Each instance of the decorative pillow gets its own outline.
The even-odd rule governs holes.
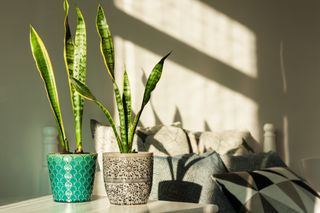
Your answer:
[[[271,151],[269,152],[251,153],[249,154],[236,156],[228,154],[221,156],[223,162],[229,172],[248,171],[250,171],[267,168],[272,167],[286,167],[286,165],[277,154],[277,153]]]
[[[139,151],[147,151],[152,152],[156,155],[161,156],[171,156],[189,153],[203,153],[207,151],[215,151],[222,155],[227,153],[235,155],[240,155],[259,151],[257,147],[257,142],[252,138],[251,134],[247,131],[234,130],[214,132],[201,132],[195,133],[181,128],[181,124],[179,122],[169,126],[159,125],[148,128],[137,128],[133,144],[134,148]],[[98,154],[104,152],[115,152],[119,151],[114,135],[113,131],[111,127],[102,125],[98,122],[94,120],[91,120],[91,127],[92,133],[95,143],[96,150]],[[101,161],[98,156],[98,162],[102,162]]]
[[[277,212],[291,212],[314,212],[315,205],[320,201],[319,195],[305,182],[287,168],[280,167],[267,168],[269,169],[258,170],[251,172],[240,172],[221,174],[215,174],[214,178],[218,183],[224,193],[234,208],[238,212],[264,212],[268,213]]]
[[[201,154],[189,154],[171,157],[160,157],[158,156],[154,157],[154,162],[153,183],[150,198],[152,200],[163,200],[187,202],[202,203],[213,203],[218,205],[221,212],[234,212],[228,201],[220,190],[217,185],[211,178],[212,175],[226,172],[223,164],[218,154],[214,151]]]
[[[259,150],[259,145],[254,139],[251,135],[249,131],[235,130],[228,130],[224,131],[199,132],[194,133],[194,138],[189,136],[192,144],[197,143],[197,150],[193,150],[196,152],[202,153],[206,151],[211,150],[218,152],[221,155],[229,153],[235,155],[241,155],[260,151]]]
[[[153,127],[145,128],[141,128],[137,129],[136,133],[139,137],[140,140],[137,141],[138,151],[144,151],[153,152],[157,156],[171,156],[184,154],[192,152],[189,142],[188,137],[184,130],[180,127],[175,124],[174,125],[168,126],[162,125],[158,125]]]
[[[153,153],[158,156],[168,156],[179,155],[191,152],[189,141],[187,136],[183,129],[178,126],[182,126],[178,123],[175,123],[171,126],[158,125],[153,127],[147,128],[137,128],[133,143],[133,149],[140,151],[148,151]],[[112,128],[101,124],[95,120],[91,120],[91,127],[92,135],[94,139],[96,152],[98,153],[98,162],[100,165],[102,162],[102,158],[99,154],[105,152],[119,152],[119,150]],[[102,169],[101,165],[99,169]]]

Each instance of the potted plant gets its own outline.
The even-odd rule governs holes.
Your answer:
[[[114,54],[114,47],[110,30],[102,7],[99,4],[96,20],[96,25],[98,33],[100,37],[100,46],[103,59],[108,73],[112,81],[120,123],[120,129],[119,134],[115,123],[109,111],[91,92],[88,87],[76,78],[72,78],[72,84],[77,91],[87,100],[95,102],[104,113],[112,128],[119,148],[120,153],[103,153],[103,169],[105,186],[108,197],[111,204],[123,205],[142,204],[147,202],[151,190],[153,167],[153,153],[143,152],[137,152],[132,149],[133,140],[138,123],[142,112],[144,108],[149,101],[152,92],[155,88],[161,76],[162,71],[165,59],[169,56],[170,52],[166,55],[156,64],[147,80],[144,95],[140,109],[134,118],[132,113],[130,84],[126,70],[124,70],[123,79],[123,88],[122,95],[115,79],[114,70],[115,59]]]
[[[59,133],[59,138],[61,145],[62,153],[56,153],[48,154],[47,159],[53,199],[60,202],[77,202],[90,200],[92,193],[97,153],[84,153],[82,143],[82,120],[84,101],[82,97],[71,87],[71,77],[85,84],[86,74],[86,31],[85,22],[80,9],[76,6],[77,20],[75,38],[72,37],[68,21],[69,4],[67,0],[64,0],[64,9],[65,13],[64,26],[65,30],[64,39],[64,59],[68,76],[74,119],[76,142],[76,148],[74,153],[70,152],[69,145],[64,128],[62,116],[54,74],[49,55],[42,40],[34,28],[30,26],[30,43],[32,52],[37,68],[44,83],[51,108],[52,109]]]

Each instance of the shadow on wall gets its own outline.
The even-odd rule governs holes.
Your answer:
[[[196,47],[167,34],[167,32],[162,32],[151,27],[140,20],[130,15],[118,8],[121,1],[116,1],[116,7],[112,9],[119,18],[120,22],[126,23],[131,27],[124,29],[113,28],[117,34],[125,40],[132,41],[133,45],[137,45],[150,50],[157,54],[163,51],[161,49],[173,48],[176,54],[171,58],[174,64],[170,70],[163,77],[165,80],[159,83],[167,82],[167,88],[160,88],[154,96],[155,104],[162,101],[166,102],[166,109],[158,105],[154,107],[166,124],[169,123],[176,106],[180,109],[181,115],[186,128],[195,130],[212,129],[220,129],[243,128],[253,129],[254,136],[259,137],[259,126],[257,122],[257,104],[250,100],[255,98],[254,97],[257,90],[251,88],[257,87],[254,77],[243,73],[234,68],[237,64],[236,60],[232,67],[211,56],[216,53],[200,51]],[[135,28],[142,32],[147,32],[154,42],[150,42],[141,36],[130,33],[131,28]],[[221,55],[222,60],[226,61],[225,56]],[[165,44],[161,48],[158,44]],[[240,109],[239,105],[245,107]],[[209,37],[206,42],[210,42]],[[255,62],[249,61],[248,64]],[[205,24],[202,28],[206,28]],[[156,121],[155,122],[159,121],[159,117]],[[219,33],[223,36],[225,34]]]
[[[214,129],[247,128],[253,133],[254,137],[261,141],[262,137],[259,130],[263,123],[269,122],[274,123],[279,130],[277,147],[282,158],[297,172],[300,159],[314,151],[315,145],[311,142],[318,139],[316,126],[319,126],[319,117],[313,113],[319,111],[320,102],[316,92],[320,90],[314,70],[320,68],[315,55],[320,55],[319,46],[320,31],[315,29],[316,20],[320,18],[316,8],[320,5],[314,1],[308,4],[291,1],[289,9],[287,3],[275,1],[259,3],[252,0],[244,2],[228,2],[201,0],[194,0],[186,2],[162,1],[152,5],[146,1],[137,3],[133,1],[114,0],[109,6],[110,16],[110,24],[115,35],[123,40],[122,52],[125,57],[134,59],[125,59],[126,64],[136,68],[135,63],[131,61],[135,59],[137,64],[153,57],[138,55],[161,55],[169,49],[174,49],[174,54],[170,58],[164,78],[155,94],[152,110],[158,111],[158,115],[154,120],[148,121],[148,111],[142,120],[147,125],[152,125],[159,122],[168,123],[178,106],[180,112],[179,116],[184,123],[186,128],[195,130]],[[299,133],[306,130],[308,135]],[[139,83],[135,82],[135,86],[139,89]],[[302,145],[300,141],[309,141]],[[111,20],[118,20],[114,25]],[[308,126],[300,125],[305,122]],[[157,102],[166,102],[161,105]]]
[[[260,3],[252,0],[244,2],[226,2],[206,0],[174,1],[165,0],[157,2],[139,1],[139,4],[133,1],[115,0],[110,3],[110,20],[117,20],[117,24],[111,26],[121,45],[125,63],[135,70],[140,69],[136,64],[157,58],[169,49],[175,50],[167,66],[168,70],[156,93],[151,104],[142,121],[146,126],[171,122],[173,115],[177,115],[187,129],[194,129],[247,128],[261,141],[262,137],[258,128],[267,122],[274,123],[278,129],[277,148],[280,155],[292,169],[298,172],[300,159],[308,155],[317,155],[318,148],[314,141],[319,140],[318,131],[320,116],[320,102],[317,92],[320,88],[318,81],[319,73],[314,71],[320,68],[317,57],[320,53],[320,31],[315,29],[320,18],[318,12],[320,4],[315,1],[306,3],[269,1]],[[132,83],[135,89],[140,88],[141,81]],[[145,74],[144,70],[139,76]],[[153,112],[154,118],[150,118]]]

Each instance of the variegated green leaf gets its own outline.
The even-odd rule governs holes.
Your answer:
[[[79,8],[76,8],[77,14],[77,24],[75,36],[74,60],[74,64],[73,77],[82,82],[83,83],[85,83],[86,77],[86,71],[87,55],[86,48],[87,44],[86,37],[86,28],[84,19],[82,14]]]
[[[74,42],[73,42],[70,28],[68,20],[69,6],[68,1],[66,0],[64,2],[65,17],[64,20],[65,31],[64,38],[64,58],[67,71],[68,77],[73,76],[73,72],[74,52]]]
[[[74,76],[74,47],[74,43],[71,32],[69,24],[68,16],[69,10],[69,5],[67,0],[64,0],[64,9],[65,13],[64,22],[65,31],[64,36],[64,59],[67,72],[70,92],[71,101],[72,105],[74,120],[75,127],[76,143],[76,152],[79,153],[83,152],[81,142],[82,144],[81,138],[82,133],[81,131],[82,121],[81,116],[82,118],[82,111],[77,105],[83,106],[83,101],[77,93],[72,87],[71,85],[70,78]]]
[[[44,82],[47,94],[51,108],[54,114],[55,119],[57,124],[60,138],[61,145],[65,153],[69,152],[69,145],[65,133],[62,117],[56,85],[55,78],[52,67],[50,59],[48,53],[42,40],[39,36],[35,30],[31,25],[30,30],[30,43],[33,56],[37,66],[37,68]]]
[[[65,20],[65,30],[64,53],[64,57],[67,71],[68,75],[71,99],[73,110],[75,128],[76,138],[76,152],[79,153],[83,152],[82,147],[82,122],[83,108],[84,102],[80,95],[72,88],[70,81],[71,76],[79,80],[84,83],[86,76],[86,34],[85,23],[83,17],[79,8],[76,8],[78,20],[77,21],[76,38],[74,43],[68,21],[68,17],[69,5],[67,0],[64,0]]]
[[[116,100],[117,107],[119,115],[120,124],[121,138],[124,149],[124,152],[128,152],[128,150],[126,150],[128,142],[128,131],[126,127],[126,125],[125,118],[126,120],[121,94],[117,84],[115,80],[114,71],[115,58],[114,57],[114,47],[110,30],[103,10],[101,6],[99,4],[96,20],[96,25],[98,33],[100,37],[100,47],[103,58],[108,72],[113,82],[113,84]]]
[[[77,14],[77,24],[75,36],[74,54],[73,59],[74,59],[73,68],[73,73],[72,77],[75,78],[85,84],[86,78],[86,62],[87,58],[86,47],[87,43],[86,42],[86,28],[84,19],[82,14],[79,8],[77,6],[76,10]],[[82,122],[84,102],[83,98],[75,91],[71,91],[73,92],[71,96],[72,97],[73,107],[74,118],[76,137],[76,152],[83,152],[82,147]]]
[[[95,101],[97,100],[95,96],[93,95],[88,87],[80,81],[75,78],[71,78],[71,83],[73,88],[83,97],[88,100]]]
[[[125,120],[126,126],[127,132],[126,130],[127,137],[129,137],[129,133],[128,130],[131,128],[132,124],[132,108],[131,93],[130,84],[127,72],[126,73],[126,69],[124,72],[123,79],[123,98],[122,98],[125,115]],[[128,138],[128,143],[131,141],[131,140],[132,139]]]
[[[148,78],[145,88],[143,100],[142,105],[143,107],[140,108],[142,108],[146,105],[150,99],[151,94],[152,92],[155,88],[157,84],[160,79],[162,72],[163,66],[165,59],[172,53],[170,52],[166,55],[156,64]]]
[[[114,71],[115,58],[114,55],[114,47],[111,34],[107,20],[104,13],[103,9],[99,4],[96,20],[96,25],[98,33],[100,37],[100,47],[103,58],[109,74],[113,82],[114,80],[115,82]]]
[[[160,79],[162,72],[163,67],[165,59],[172,53],[170,52],[166,55],[156,64],[148,78],[145,89],[144,94],[143,100],[141,106],[141,107],[135,118],[132,126],[130,130],[129,131],[129,136],[130,140],[129,142],[130,148],[132,147],[132,143],[135,131],[140,118],[142,112],[145,106],[148,102],[150,99],[152,91],[154,90],[157,84]]]
[[[124,152],[128,152],[127,147],[128,149],[127,143],[128,145],[128,135],[127,131],[128,131],[126,127],[126,118],[125,113],[121,96],[120,91],[115,81],[113,84],[113,86],[115,94],[116,102],[119,115],[120,125],[121,138],[124,150]]]
[[[96,98],[91,92],[89,88],[78,80],[74,78],[72,78],[71,81],[72,85],[80,95],[86,99],[94,102],[98,105],[105,115],[111,126],[114,132],[118,145],[120,152],[123,152],[123,146],[122,146],[120,138],[117,131],[115,123],[109,111],[103,106],[101,102],[99,102]]]

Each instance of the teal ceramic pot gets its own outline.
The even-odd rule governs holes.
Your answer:
[[[48,162],[48,167],[51,184],[51,188],[53,196],[54,201],[61,202],[82,202],[90,200],[93,188],[95,171],[96,165],[97,154],[48,154],[47,158]]]

